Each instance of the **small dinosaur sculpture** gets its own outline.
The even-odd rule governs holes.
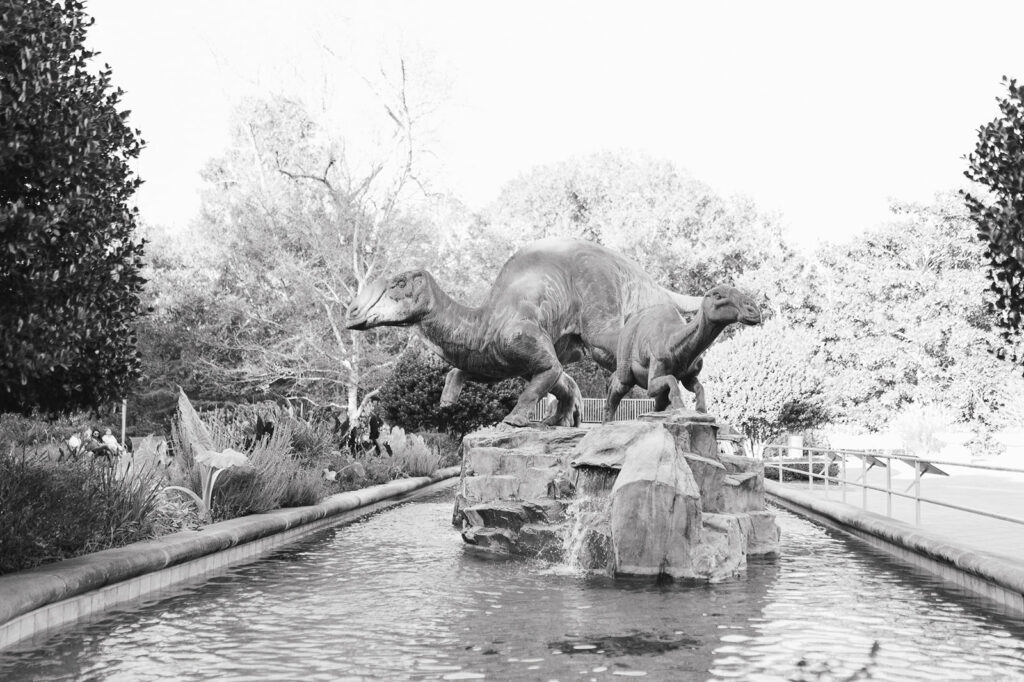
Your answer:
[[[700,297],[684,296],[662,288],[633,261],[601,246],[580,239],[548,238],[525,245],[504,264],[484,304],[474,309],[453,301],[426,270],[412,270],[368,284],[348,306],[346,327],[359,330],[380,326],[414,326],[429,348],[454,367],[447,376],[440,403],[455,403],[466,380],[489,382],[519,376],[529,382],[504,422],[513,426],[526,426],[536,402],[550,392],[559,400],[557,410],[545,422],[554,425],[579,425],[582,397],[576,384],[563,370],[563,365],[583,359],[587,351],[603,367],[614,370],[616,345],[627,315],[656,304],[675,306],[684,313],[692,314],[700,307]]]
[[[617,345],[617,366],[610,383],[605,409],[604,421],[612,420],[620,401],[635,384],[647,388],[649,396],[655,399],[654,411],[664,411],[670,404],[678,408],[683,407],[679,382],[695,396],[696,411],[707,413],[704,389],[698,378],[703,362],[701,356],[727,326],[737,321],[748,326],[761,323],[761,313],[752,298],[730,286],[720,285],[713,288],[706,294],[696,315],[688,322],[684,321],[674,306],[661,304],[636,312],[627,319]]]

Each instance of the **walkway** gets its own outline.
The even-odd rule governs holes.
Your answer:
[[[941,501],[1024,519],[1024,474],[966,469],[951,465],[939,465],[950,476],[924,475],[921,484],[921,496]],[[979,550],[1008,558],[1018,562],[1024,562],[1024,526],[922,502],[920,528]],[[843,501],[852,506],[862,509],[863,489],[850,485],[843,500],[843,485],[833,484],[827,488],[819,481],[810,490],[806,482],[792,482],[784,485],[836,501]],[[892,471],[892,491],[912,493],[913,468],[897,462]],[[892,496],[892,517],[912,525],[915,521],[915,500]],[[884,516],[887,512],[886,493],[867,490],[867,510]],[[886,470],[876,466],[868,471],[868,485],[886,488]],[[852,458],[848,467],[848,479],[859,483],[860,469],[854,467]],[[766,478],[774,480],[774,472],[769,459],[765,471]],[[1004,466],[1018,465],[993,459],[990,464]]]

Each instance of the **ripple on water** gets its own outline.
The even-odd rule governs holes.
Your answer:
[[[177,591],[132,611],[121,612],[0,656],[0,679],[97,679],[148,680],[235,679],[479,679],[520,680],[628,677],[680,680],[731,679],[983,679],[1024,677],[1024,626],[986,611],[979,601],[956,593],[850,541],[781,511],[784,554],[780,559],[751,561],[745,577],[715,585],[653,585],[648,581],[618,581],[533,562],[484,559],[467,552],[449,524],[451,501],[441,496],[378,514],[352,525],[324,530],[297,545]]]

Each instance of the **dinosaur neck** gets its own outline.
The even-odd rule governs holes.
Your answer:
[[[707,319],[702,309],[694,317],[681,330],[670,337],[670,348],[673,357],[678,358],[685,355],[692,362],[698,358],[716,339],[724,329],[725,325],[718,324]]]
[[[471,352],[478,352],[484,345],[485,328],[484,309],[466,306],[455,301],[431,277],[430,282],[432,288],[432,308],[417,324],[421,336],[435,353],[454,366],[466,369],[465,362]]]

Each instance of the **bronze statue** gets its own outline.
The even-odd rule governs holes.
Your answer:
[[[678,409],[683,407],[679,382],[695,396],[696,411],[707,413],[704,390],[698,379],[702,366],[702,355],[728,325],[737,322],[753,326],[761,322],[760,311],[751,297],[730,286],[720,285],[713,288],[706,294],[696,315],[688,322],[682,319],[675,306],[661,304],[633,313],[626,321],[617,345],[617,366],[612,377],[606,402],[604,420],[611,421],[620,401],[635,384],[647,388],[649,397],[655,398],[654,411],[664,411],[670,404]]]
[[[550,392],[559,400],[555,413],[545,421],[553,425],[579,425],[581,396],[575,381],[563,372],[563,365],[580,360],[589,352],[605,369],[614,370],[618,336],[628,315],[662,303],[689,315],[697,311],[701,298],[677,294],[660,286],[634,262],[597,244],[578,239],[548,238],[527,244],[511,257],[502,268],[483,306],[473,309],[453,301],[426,270],[414,270],[368,284],[354,299],[347,310],[346,327],[359,330],[380,326],[413,326],[431,349],[455,368],[448,373],[441,401],[443,405],[456,401],[466,380],[493,381],[521,375],[528,383],[505,423],[525,427],[536,402]]]

